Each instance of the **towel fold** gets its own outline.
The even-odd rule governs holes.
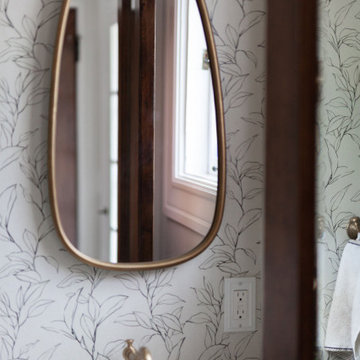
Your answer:
[[[355,360],[360,360],[360,275],[356,286],[354,298],[352,311],[351,328],[351,341]]]
[[[360,241],[351,241],[345,246],[340,264],[329,317],[325,341],[325,349],[329,351],[353,351],[356,360],[360,360]]]

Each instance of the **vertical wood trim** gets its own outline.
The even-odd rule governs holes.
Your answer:
[[[153,253],[152,247],[153,233],[153,180],[154,168],[153,164],[154,154],[154,94],[155,42],[154,23],[155,11],[154,0],[141,0],[139,8],[131,9],[131,0],[123,0],[119,9],[119,47],[120,51],[119,58],[119,168],[119,201],[118,222],[119,226],[118,237],[118,260],[128,262],[151,261]]]
[[[139,261],[152,261],[153,257],[153,198],[154,184],[153,180],[154,176],[154,85],[155,53],[155,0],[140,0],[140,102],[139,127],[140,131],[139,148],[139,197],[140,205],[138,209],[139,215],[139,226],[138,230],[139,236]]]
[[[139,157],[140,149],[140,112],[139,105],[141,93],[140,70],[140,10],[137,6],[135,9],[131,9],[131,17],[132,21],[127,35],[130,39],[131,53],[123,49],[122,57],[127,57],[128,67],[124,71],[130,72],[132,79],[129,88],[129,94],[130,98],[128,103],[123,105],[128,107],[130,112],[127,126],[130,130],[128,141],[128,170],[130,174],[130,182],[128,185],[127,196],[129,196],[129,208],[121,211],[128,211],[129,215],[129,236],[126,240],[128,243],[129,251],[128,258],[124,261],[140,261],[138,252],[139,250],[139,220],[138,212],[141,205],[139,195],[139,185],[140,187],[139,173],[141,165]]]
[[[266,214],[264,318],[264,360],[312,359],[314,355],[315,333],[315,293],[313,289],[313,281],[315,274],[314,202],[315,174],[315,119],[317,90],[316,83],[317,68],[316,63],[316,11],[317,5],[315,0],[268,0],[268,59],[266,153]]]
[[[127,172],[128,164],[127,158],[122,155],[127,147],[126,141],[129,137],[128,131],[124,128],[123,124],[128,116],[127,109],[124,105],[129,101],[128,97],[129,93],[126,88],[128,83],[130,83],[130,73],[125,71],[127,64],[126,58],[121,55],[126,51],[130,52],[127,34],[126,30],[131,27],[130,8],[130,0],[124,0],[119,3],[118,15],[119,31],[119,94],[118,119],[119,123],[118,132],[118,169],[119,167],[118,176],[118,261],[126,261],[129,253],[128,244],[129,232],[128,225],[130,213],[127,211],[123,213],[123,209],[128,209],[128,198],[125,196],[129,181]]]
[[[137,261],[137,259],[131,259],[132,249],[134,245],[131,240],[134,236],[134,229],[137,229],[137,210],[134,214],[134,204],[137,204],[137,175],[136,171],[138,167],[137,158],[133,153],[135,149],[137,155],[138,139],[137,133],[138,119],[138,51],[139,43],[136,34],[137,18],[138,14],[131,10],[131,0],[124,0],[119,3],[118,17],[119,27],[119,128],[119,132],[118,136],[119,140],[119,152],[118,203],[118,261]]]

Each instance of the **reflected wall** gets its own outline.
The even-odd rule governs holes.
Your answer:
[[[346,233],[346,229],[349,219],[354,215],[359,216],[360,210],[360,187],[359,183],[360,169],[360,49],[359,35],[360,35],[359,3],[355,1],[329,1],[319,0],[319,30],[318,34],[320,74],[319,85],[317,162],[317,230],[318,288],[318,338],[317,345],[319,352],[318,359],[335,359],[352,358],[351,353],[324,352],[324,345],[327,323],[332,302],[336,279],[343,250],[349,239]]]

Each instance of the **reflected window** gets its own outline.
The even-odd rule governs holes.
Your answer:
[[[196,3],[192,1],[179,2],[177,18],[177,40],[178,44],[177,69],[177,83],[182,85],[177,89],[176,104],[176,136],[175,140],[176,154],[175,177],[190,184],[213,190],[217,189],[217,168],[218,158],[217,153],[216,120],[211,74],[206,43]]]
[[[118,60],[119,56],[118,23],[114,23],[110,28],[110,89],[110,135],[109,133],[110,141],[110,200],[110,243],[109,254],[110,262],[118,262],[117,253],[118,255],[118,105],[119,101],[118,90]]]
[[[172,79],[172,97],[167,101],[173,105],[167,109],[167,118],[172,118],[171,125],[165,125],[165,130],[169,139],[168,143],[171,151],[171,161],[165,159],[165,164],[172,164],[164,169],[164,184],[163,211],[166,217],[191,233],[194,244],[196,237],[200,238],[206,235],[210,228],[215,208],[218,179],[218,158],[215,107],[211,74],[206,41],[201,21],[195,1],[176,0],[174,35],[169,41],[174,41],[174,56],[173,63],[168,66],[173,70],[166,75]],[[166,159],[170,156],[165,154]]]

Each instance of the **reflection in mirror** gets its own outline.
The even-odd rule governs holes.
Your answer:
[[[113,263],[161,260],[184,255],[200,244],[211,228],[215,212],[218,181],[218,144],[217,123],[209,53],[196,0],[181,1],[177,0],[121,0],[70,0],[61,60],[55,138],[55,163],[56,203],[62,230],[71,243],[82,253],[97,260]]]
[[[353,297],[359,288],[356,267],[359,262],[357,252],[359,248],[359,239],[355,240],[358,234],[358,219],[353,217],[360,215],[359,205],[360,197],[359,179],[360,159],[359,155],[360,139],[360,122],[359,118],[360,100],[360,40],[359,19],[360,3],[356,1],[340,2],[319,1],[318,51],[319,63],[319,99],[317,111],[317,221],[317,300],[318,304],[317,335],[317,359],[353,358],[352,348],[359,345],[358,340],[352,342],[354,319],[355,307],[358,302]]]

